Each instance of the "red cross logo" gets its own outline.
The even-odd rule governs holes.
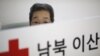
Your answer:
[[[20,49],[17,47],[19,46],[18,43],[18,39],[14,39],[16,40],[10,40],[9,43],[9,51],[7,52],[0,53],[0,56],[28,56],[29,55],[28,52],[28,48]]]

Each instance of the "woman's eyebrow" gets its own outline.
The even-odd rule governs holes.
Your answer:
[[[39,17],[36,16],[33,17],[34,19]]]
[[[48,17],[44,17],[44,19],[48,19]]]

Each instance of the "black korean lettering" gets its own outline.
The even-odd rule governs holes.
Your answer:
[[[57,53],[62,52],[63,54],[63,56],[65,56],[65,50],[64,49],[68,47],[65,45],[65,39],[61,40],[63,41],[59,41],[55,40],[55,48],[52,49],[56,52],[54,53]]]
[[[82,35],[82,41],[79,37],[75,37],[73,41],[73,46],[75,49],[79,49],[82,43],[82,52],[84,52],[84,45],[85,47],[84,43],[85,39],[84,41],[84,35]],[[74,44],[77,42],[75,41],[78,41],[78,45]]]
[[[77,49],[80,47],[81,43],[81,41],[79,37],[76,37],[73,41],[73,46],[76,50]],[[78,41],[78,45],[76,46],[75,44],[77,39]]]
[[[52,46],[49,44],[49,41],[47,41],[47,47],[45,48],[40,48],[40,44],[38,44],[38,50],[40,53],[39,56],[41,56],[45,54],[48,56],[50,56],[49,50],[51,49],[48,49]],[[40,52],[40,51],[41,51],[42,52]],[[44,53],[44,51],[45,51],[45,52]]]
[[[94,34],[97,35],[95,37],[96,39],[94,41],[92,34],[90,34],[90,37],[88,42],[87,43],[89,46],[89,50],[93,50],[98,49],[98,45],[97,47],[98,43],[98,39],[99,41],[100,37],[98,37],[98,33]],[[97,46],[92,46],[92,44],[95,44]],[[90,42],[91,42],[91,43],[90,44]]]

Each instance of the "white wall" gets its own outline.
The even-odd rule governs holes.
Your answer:
[[[55,13],[55,22],[64,21],[72,19],[83,19],[89,17],[100,16],[100,0],[0,0],[0,21],[2,24],[3,25],[13,24],[16,23],[27,22],[29,21],[28,16],[29,18],[29,10],[32,5],[37,2],[46,3],[51,4],[53,6]]]
[[[1,22],[0,24],[0,31],[1,29]]]

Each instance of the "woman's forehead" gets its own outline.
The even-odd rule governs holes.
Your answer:
[[[35,15],[50,15],[49,11],[43,10],[39,10],[41,11],[36,11],[33,13],[33,17]]]

